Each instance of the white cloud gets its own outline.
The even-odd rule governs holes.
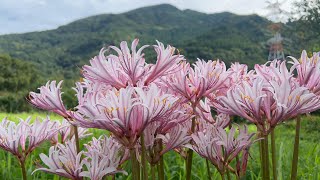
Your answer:
[[[15,33],[44,30],[56,28],[61,25],[74,21],[74,20],[94,15],[105,13],[119,13],[146,6],[164,3],[168,3],[176,6],[180,9],[191,9],[202,12],[211,13],[226,11],[228,11],[239,14],[248,14],[257,13],[261,15],[266,14],[265,5],[266,7],[265,0],[195,0],[160,0],[156,1],[152,0],[0,0],[0,34]],[[286,9],[290,8],[290,1],[294,0],[288,0],[284,6]]]

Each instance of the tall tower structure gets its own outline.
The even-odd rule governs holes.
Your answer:
[[[277,0],[275,1],[266,1],[267,5],[266,9],[268,10],[267,18],[271,20],[273,22],[268,27],[271,32],[273,36],[273,37],[268,40],[267,43],[269,47],[269,51],[268,60],[270,61],[276,59],[281,60],[285,60],[284,53],[283,43],[284,39],[282,37],[280,32],[282,27],[281,21],[282,21],[287,12],[281,9],[282,4],[284,4],[286,0],[281,2]]]

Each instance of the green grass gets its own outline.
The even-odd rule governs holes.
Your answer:
[[[303,117],[300,141],[300,152],[298,170],[298,179],[315,180],[320,179],[320,146],[319,142],[320,136],[320,117],[313,116],[311,117]],[[290,121],[280,125],[276,128],[276,138],[278,169],[278,180],[285,180],[290,178],[292,154],[294,141],[295,127],[294,121]],[[175,180],[185,179],[185,175],[184,170],[185,166],[183,158],[175,152],[170,152],[164,156],[165,162],[165,167],[166,179]],[[0,149],[0,179],[17,180],[21,179],[21,175],[17,160],[10,154]],[[51,179],[58,180],[59,178],[55,176],[38,171],[32,175],[31,174],[36,168],[34,162],[39,161],[39,154],[48,152],[49,143],[45,143],[40,147],[36,149],[27,162],[28,179]],[[250,156],[248,164],[247,173],[245,179],[261,179],[260,174],[259,150],[258,143],[255,143],[250,150]],[[204,160],[195,153],[192,170],[192,179],[197,180],[207,179],[207,172]],[[19,114],[10,114],[0,113],[0,120],[7,116],[11,120],[19,120],[15,117],[27,118],[29,114],[25,113]],[[213,166],[210,166],[213,179],[220,179],[220,176]],[[107,132],[102,130],[91,130],[96,137]],[[33,119],[38,116],[44,118],[48,114],[40,113],[30,115]],[[130,174],[130,162],[124,165],[124,169]],[[117,175],[117,179],[130,179],[131,176]],[[252,125],[249,125],[249,130],[254,132],[256,128]],[[51,116],[51,119],[57,120],[62,119],[57,116]],[[88,142],[90,138],[82,140],[82,144]],[[270,164],[271,162],[271,154],[270,156]]]
[[[24,119],[24,120],[28,118],[29,117],[31,117],[32,120],[35,120],[37,118],[43,119],[49,116],[51,120],[62,120],[62,117],[59,116],[53,113],[39,112],[33,113],[29,113],[25,112],[17,114],[9,113],[0,112],[0,120],[3,120],[1,119],[6,118],[12,121],[19,122],[19,118]]]

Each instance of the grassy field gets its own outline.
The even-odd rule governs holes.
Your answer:
[[[303,117],[300,142],[300,150],[298,174],[298,179],[315,180],[320,179],[320,131],[320,117],[314,116],[310,116],[308,117]],[[293,121],[278,126],[276,130],[276,137],[278,168],[278,180],[284,180],[289,179],[291,170],[291,163],[295,129],[295,125]],[[17,180],[21,179],[20,170],[15,157],[0,149],[0,179]],[[178,180],[185,179],[184,174],[184,161],[180,156],[173,152],[171,152],[165,155],[165,165],[166,179]],[[41,172],[37,172],[31,176],[31,174],[35,169],[35,162],[39,160],[39,153],[47,153],[49,145],[51,144],[47,143],[37,149],[29,158],[27,165],[28,179],[51,179],[58,180],[59,177]],[[251,158],[249,159],[247,173],[245,179],[260,179],[260,166],[258,148],[258,143],[255,143],[250,151]],[[207,179],[207,173],[205,164],[205,160],[196,155],[195,154],[192,173],[193,179]],[[7,117],[11,120],[18,121],[18,117],[25,119],[31,114],[24,113],[20,114],[10,114],[0,113],[0,119]],[[211,166],[211,172],[213,179],[220,179],[218,172]],[[44,118],[48,114],[34,113],[30,116],[33,118],[40,117]],[[91,130],[96,137],[106,132],[101,130]],[[131,179],[130,176],[117,175],[116,179]],[[124,170],[129,170],[130,163],[124,165]],[[50,115],[53,120],[62,119],[54,115]],[[249,125],[250,131],[255,131],[255,127],[253,125]],[[88,142],[90,138],[82,140],[82,143]]]

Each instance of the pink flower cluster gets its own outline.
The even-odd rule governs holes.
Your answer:
[[[320,84],[318,80],[320,76],[320,53],[314,54],[312,58],[308,58],[305,51],[299,60],[293,58],[292,65],[289,71],[285,61],[274,60],[263,65],[256,65],[250,72],[245,64],[234,63],[228,70],[224,62],[210,60],[206,61],[198,59],[193,65],[189,64],[181,54],[172,46],[165,47],[162,43],[158,42],[153,47],[157,55],[155,64],[146,63],[143,51],[148,45],[143,46],[137,50],[139,39],[134,39],[129,50],[127,42],[120,42],[120,48],[114,46],[100,51],[99,55],[90,60],[90,65],[82,66],[83,81],[77,82],[75,88],[78,105],[71,110],[66,109],[61,97],[61,80],[57,86],[55,80],[39,88],[39,93],[31,92],[28,101],[38,108],[54,112],[66,119],[61,125],[57,123],[41,125],[42,130],[49,134],[41,133],[41,137],[32,135],[40,130],[30,130],[35,126],[41,126],[36,123],[30,127],[25,127],[23,120],[18,127],[9,124],[5,119],[0,128],[1,143],[0,147],[20,156],[16,149],[19,141],[24,152],[30,151],[45,139],[50,139],[55,145],[50,148],[49,157],[41,153],[41,158],[48,168],[43,167],[38,170],[54,173],[67,178],[76,179],[83,177],[89,177],[93,179],[101,179],[106,175],[122,172],[118,167],[129,158],[129,151],[134,150],[139,157],[145,149],[148,161],[152,165],[157,164],[163,155],[172,149],[185,156],[185,147],[190,148],[201,156],[207,159],[223,174],[228,170],[241,177],[245,172],[248,158],[249,148],[253,142],[253,134],[248,133],[246,127],[233,126],[230,116],[239,116],[255,124],[259,132],[264,135],[269,134],[278,124],[298,115],[312,112],[320,108]],[[94,128],[106,130],[110,133],[111,137],[103,136],[98,140],[94,138],[90,144],[85,145],[87,151],[77,152],[75,146],[71,125],[78,127],[78,137],[87,137],[86,128]],[[28,150],[24,149],[26,137],[34,138]],[[29,129],[30,135],[21,133],[23,128]],[[231,163],[237,156],[242,158],[235,163]],[[58,143],[57,132],[61,137],[62,142]],[[115,54],[105,54],[111,50],[115,50]],[[120,156],[117,152],[120,148],[124,149]],[[216,116],[211,115],[213,111],[217,112]],[[56,129],[47,131],[48,128]],[[230,166],[236,164],[235,168]]]

